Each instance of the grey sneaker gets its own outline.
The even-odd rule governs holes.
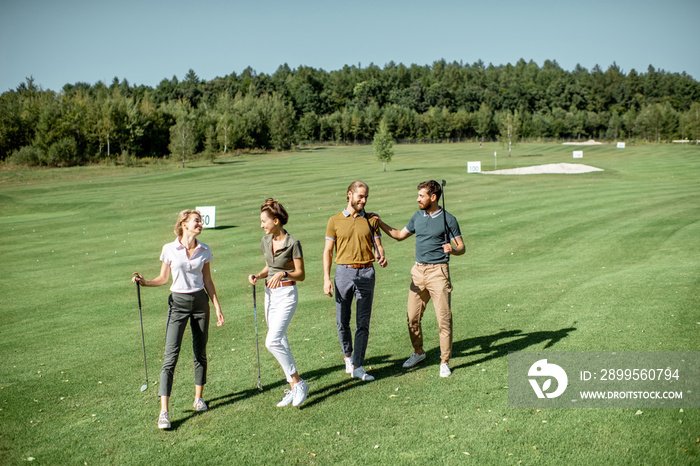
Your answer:
[[[402,367],[405,368],[410,368],[414,366],[422,361],[426,358],[426,353],[418,354],[414,352],[413,352],[411,356],[404,362]]]
[[[352,358],[350,357],[346,357],[344,358],[345,366],[345,372],[349,374],[352,374],[353,368]]]
[[[288,390],[284,390],[285,395],[284,396],[281,400],[281,401],[277,403],[276,407],[283,407],[287,406],[293,402],[294,393],[293,390],[292,390],[286,389]]]
[[[360,379],[363,381],[372,381],[376,379],[371,375],[370,374],[369,375],[361,365],[360,367],[356,368],[352,371],[351,377]]]
[[[292,405],[295,407],[302,405],[306,401],[309,389],[308,384],[303,380],[294,385],[292,392],[293,392],[293,401]]]
[[[196,398],[194,403],[193,406],[197,411],[202,412],[209,410],[206,404],[202,398],[198,397],[199,398]]]
[[[451,371],[449,367],[448,363],[441,363],[440,366],[440,377],[448,377],[451,375]]]
[[[171,427],[171,423],[169,417],[169,413],[166,411],[161,411],[158,420],[158,428],[161,429],[170,429]]]

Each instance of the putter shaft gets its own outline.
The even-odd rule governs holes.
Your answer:
[[[263,390],[262,386],[261,377],[260,361],[258,333],[257,322],[256,298],[255,286],[254,284],[252,285],[253,291],[254,313],[255,326],[256,342],[257,362],[258,368],[258,379],[257,388],[261,391]]]
[[[137,280],[136,284],[137,286],[137,296],[138,302],[140,323],[142,339],[143,358],[144,362],[145,378],[145,384],[141,386],[141,391],[145,391],[148,387],[148,380],[146,359],[145,342],[144,332],[143,328],[142,309],[141,303],[140,288],[140,284]]]

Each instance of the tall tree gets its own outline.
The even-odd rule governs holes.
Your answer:
[[[482,102],[482,103],[476,116],[476,121],[475,128],[477,133],[480,137],[482,142],[484,141],[484,138],[489,136],[493,122],[493,114],[491,110],[487,104]]]
[[[394,141],[392,136],[388,129],[386,122],[382,121],[377,132],[375,133],[373,141],[373,146],[376,157],[383,163],[383,171],[386,172],[386,164],[391,161],[394,151],[393,147]]]
[[[498,112],[497,119],[500,132],[499,140],[502,145],[508,147],[508,157],[511,157],[511,147],[516,144],[519,138],[520,130],[520,118],[519,113],[516,109],[514,112],[508,111]]]
[[[182,168],[186,167],[185,166],[186,157],[191,157],[194,153],[196,146],[196,142],[194,139],[194,123],[190,118],[192,108],[187,100],[182,99],[176,103],[174,107],[176,119],[176,123],[170,128],[170,141],[169,150],[173,156],[182,157]]]

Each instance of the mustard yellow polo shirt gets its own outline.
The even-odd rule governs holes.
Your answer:
[[[345,208],[342,212],[331,217],[328,222],[326,234],[327,239],[335,242],[336,252],[335,262],[339,265],[360,264],[369,264],[375,260],[374,247],[374,238],[381,238],[379,226],[379,221],[376,217],[369,219],[365,216],[364,211],[354,218]]]

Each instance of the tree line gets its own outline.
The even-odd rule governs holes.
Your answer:
[[[573,71],[564,70],[554,61],[546,60],[542,66],[521,59],[514,65],[485,65],[482,61],[466,64],[441,60],[425,66],[390,63],[384,66],[347,66],[331,72],[304,66],[292,69],[286,63],[270,75],[248,69],[206,82],[191,69],[182,80],[164,78],[157,87],[137,86],[116,78],[108,85],[102,82],[66,84],[59,92],[43,89],[31,79],[0,95],[0,159],[23,164],[61,166],[82,164],[106,159],[172,156],[183,161],[197,153],[213,158],[222,153],[245,149],[285,150],[304,143],[370,143],[382,122],[396,141],[502,140],[594,139],[662,142],[677,139],[700,139],[700,83],[687,74],[662,71],[650,66],[646,72],[622,72],[615,63],[603,71],[598,65],[589,71],[578,64]]]

